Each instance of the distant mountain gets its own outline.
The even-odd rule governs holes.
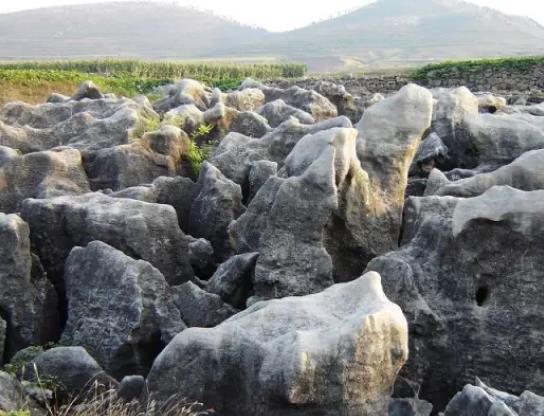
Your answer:
[[[312,69],[324,71],[354,69],[366,67],[407,65],[447,59],[500,56],[544,54],[544,28],[529,18],[506,15],[495,10],[455,0],[380,0],[345,15],[289,32],[273,33],[243,25],[202,11],[165,4],[137,2],[55,7],[0,15],[0,59],[107,56],[134,56],[151,59],[244,58],[274,57],[280,59],[306,62]]]
[[[0,14],[0,59],[17,58],[112,56],[137,56],[156,59],[161,58],[178,58],[182,59],[206,57],[213,57],[218,49],[223,49],[227,45],[241,45],[250,40],[256,40],[268,33],[264,30],[252,28],[203,11],[161,3],[138,2],[107,3],[51,7],[5,14]]]

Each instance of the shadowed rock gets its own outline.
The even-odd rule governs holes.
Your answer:
[[[477,374],[504,390],[511,391],[534,390],[538,392],[544,390],[544,379],[539,372],[542,364],[540,333],[542,328],[543,278],[541,259],[544,254],[541,243],[543,226],[544,191],[525,192],[506,187],[494,187],[479,197],[464,199],[449,197],[410,198],[405,211],[404,244],[401,249],[371,261],[366,270],[378,271],[383,278],[385,292],[402,307],[410,323],[411,349],[418,352],[402,371],[408,379],[421,383],[421,397],[432,402],[438,409],[443,408],[451,396]]]
[[[169,341],[186,327],[183,323],[170,295],[169,288],[161,273],[147,262],[133,259],[99,240],[88,244],[86,248],[76,247],[72,249],[66,261],[64,275],[68,305],[68,319],[61,340],[68,345],[75,345],[84,347],[108,373],[119,379],[126,375],[137,374],[146,375],[155,357]]]
[[[59,325],[57,313],[57,298],[53,287],[41,269],[38,258],[31,254],[28,224],[16,215],[7,215],[0,213],[0,279],[0,318],[6,320],[7,326],[6,337],[0,348],[4,353],[0,357],[10,358],[15,352],[31,345],[40,345],[55,340],[59,333]]]

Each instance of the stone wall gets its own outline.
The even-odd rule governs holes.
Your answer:
[[[304,88],[313,88],[318,81],[324,80],[343,84],[350,93],[357,95],[366,95],[379,92],[384,93],[395,91],[410,82],[414,82],[420,85],[431,88],[440,87],[453,88],[451,87],[466,86],[474,92],[486,91],[495,92],[519,92],[540,91],[544,90],[544,64],[522,69],[499,67],[479,67],[466,69],[457,67],[452,67],[438,71],[429,72],[425,79],[414,79],[407,75],[362,76],[310,77],[301,79],[281,80],[272,80],[269,84],[285,87],[292,85],[298,85]]]

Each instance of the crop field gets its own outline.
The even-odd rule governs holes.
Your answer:
[[[0,106],[10,101],[19,100],[31,103],[43,102],[52,91],[70,95],[82,81],[91,80],[106,92],[112,92],[130,97],[141,94],[152,94],[156,87],[170,83],[182,78],[192,78],[204,82],[208,85],[225,90],[236,88],[247,77],[262,79],[282,77],[288,78],[303,76],[306,72],[306,66],[298,64],[244,64],[210,63],[151,62],[135,60],[123,60],[103,59],[104,60],[15,62],[0,63]]]

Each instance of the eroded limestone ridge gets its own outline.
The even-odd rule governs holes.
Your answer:
[[[43,104],[10,103],[0,110],[0,322],[0,361],[12,373],[0,372],[0,410],[43,409],[46,401],[84,400],[93,381],[116,393],[109,400],[168,403],[173,395],[196,401],[224,416],[408,415],[544,415],[543,343],[544,239],[544,104],[526,104],[488,94],[474,94],[465,87],[429,90],[410,83],[397,92],[359,96],[332,82],[319,82],[314,89],[272,87],[247,79],[238,90],[223,92],[187,79],[157,90],[161,97],[152,104],[145,97],[125,98],[101,92],[92,82],[84,83],[70,98],[55,93]],[[39,387],[41,377],[54,380],[55,384]]]

